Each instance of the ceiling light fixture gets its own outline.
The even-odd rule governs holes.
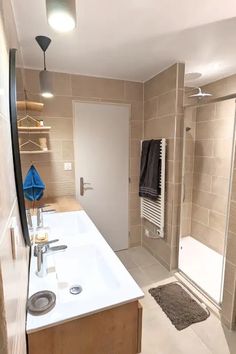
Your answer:
[[[74,29],[76,25],[76,0],[46,0],[46,6],[48,22],[51,27],[55,30],[59,32],[66,32],[70,31]]]
[[[44,64],[44,70],[40,71],[39,75],[40,83],[41,95],[46,98],[50,98],[53,97],[52,73],[46,70],[46,51],[49,46],[51,42],[51,39],[45,36],[38,36],[35,38],[36,40],[43,52]]]

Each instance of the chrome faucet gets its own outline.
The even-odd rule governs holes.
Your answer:
[[[41,208],[37,208],[37,227],[43,227],[43,208],[39,207]]]
[[[32,219],[31,210],[30,209],[26,209],[26,215],[28,227],[31,228],[33,227]]]
[[[37,257],[37,270],[36,272],[37,276],[41,277],[45,277],[47,274],[47,270],[46,259],[48,255],[54,252],[64,250],[68,247],[65,245],[61,245],[53,247],[50,247],[50,244],[59,241],[59,239],[55,239],[50,241],[49,241],[35,245],[34,248],[34,256]]]

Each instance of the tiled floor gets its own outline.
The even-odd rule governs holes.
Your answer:
[[[159,306],[147,291],[152,285],[159,285],[176,279],[147,251],[141,247],[136,247],[127,250],[116,252],[120,259],[133,277],[143,290],[145,294],[145,298],[141,302],[143,306],[143,327],[142,350],[142,354],[232,354],[236,354],[236,332],[232,332],[223,327],[218,318],[213,314],[205,321],[191,326],[181,331],[176,330]]]

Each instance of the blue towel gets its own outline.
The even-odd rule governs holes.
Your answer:
[[[23,185],[24,194],[25,198],[31,201],[37,201],[41,199],[42,198],[45,187],[45,185],[41,179],[39,174],[36,169],[32,164],[25,178]]]

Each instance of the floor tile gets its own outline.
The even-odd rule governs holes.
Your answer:
[[[166,283],[176,281],[176,278],[167,270],[145,249],[141,247],[136,247],[128,250],[118,252],[118,256],[142,289],[145,295],[140,301],[143,307],[143,323],[142,346],[142,350],[141,354],[236,354],[236,332],[227,330],[221,323],[219,319],[212,313],[210,317],[205,321],[192,325],[181,331],[177,331],[160,307],[148,292],[151,287],[155,287]]]

